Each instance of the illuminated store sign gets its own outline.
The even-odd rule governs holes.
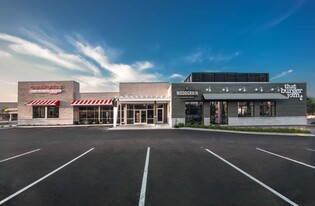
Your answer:
[[[175,93],[179,96],[198,96],[198,91],[178,91]]]
[[[301,102],[303,99],[303,94],[302,96],[303,89],[298,89],[296,85],[296,84],[291,85],[289,84],[285,84],[283,89],[282,87],[281,90],[281,94],[284,94],[288,97],[286,98],[298,98]]]
[[[60,85],[32,85],[31,87],[30,85],[30,89],[29,92],[35,94],[57,94],[62,93],[62,86]]]

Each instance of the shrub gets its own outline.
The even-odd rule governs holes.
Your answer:
[[[184,123],[178,123],[177,127],[178,126],[180,128],[185,126]]]
[[[187,123],[186,125],[185,123],[185,127],[191,127],[193,125],[191,123]]]
[[[315,120],[314,122],[311,122],[311,124],[315,124]]]
[[[192,127],[197,128],[199,128],[199,124],[198,123],[194,123],[192,126]]]

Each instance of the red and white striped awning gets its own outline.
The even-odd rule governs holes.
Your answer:
[[[80,106],[95,105],[95,106],[102,105],[112,105],[112,100],[75,100],[70,104],[73,106]]]
[[[27,105],[42,106],[60,106],[60,100],[33,100],[29,102],[28,101]]]

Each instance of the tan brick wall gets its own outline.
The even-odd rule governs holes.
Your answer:
[[[141,96],[139,95],[146,96],[168,96],[168,91],[170,87],[170,83],[158,82],[142,82],[140,83],[120,83],[119,86],[120,95],[122,96],[129,95],[134,95]]]
[[[37,81],[35,82],[18,82],[18,107],[19,113],[18,120],[18,124],[23,125],[45,125],[68,124],[73,124],[73,108],[70,103],[75,99],[80,98],[79,87],[79,83],[74,81],[51,81],[41,82]],[[39,119],[33,119],[32,114],[32,106],[28,106],[27,103],[33,100],[60,100],[59,114],[59,118],[47,119],[37,118]],[[41,85],[45,86],[52,85],[62,85],[62,93],[53,95],[49,94],[36,94],[30,93],[30,87],[35,85]]]

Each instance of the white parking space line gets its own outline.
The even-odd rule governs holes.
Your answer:
[[[315,150],[313,149],[308,149],[310,148],[306,149],[313,152],[315,152]]]
[[[208,149],[205,149],[205,150],[221,160],[241,173],[257,183],[263,187],[279,197],[288,203],[292,205],[296,206],[299,205],[295,203],[286,197],[270,187],[254,177],[247,173],[243,170],[239,168],[223,158],[213,152]]]
[[[148,168],[149,164],[150,151],[150,147],[148,147],[147,150],[145,165],[144,170],[141,189],[140,195],[139,202],[138,206],[144,206],[145,204],[146,187],[147,183]]]
[[[269,151],[258,148],[255,148],[258,150],[272,155],[288,160],[296,163],[310,168],[315,169],[315,166],[310,165],[296,160],[280,155]]]
[[[0,160],[0,163],[13,159],[15,159],[15,158],[23,156],[31,153],[36,152],[42,149],[36,149],[31,151],[30,151],[22,154],[11,157],[6,159]]]
[[[6,202],[16,196],[25,191],[31,187],[35,185],[48,177],[65,167],[75,161],[88,153],[94,149],[95,148],[91,148],[91,149],[87,151],[70,161],[60,167],[49,173],[41,178],[37,180],[25,187],[11,195],[4,199],[0,201],[0,205]]]

